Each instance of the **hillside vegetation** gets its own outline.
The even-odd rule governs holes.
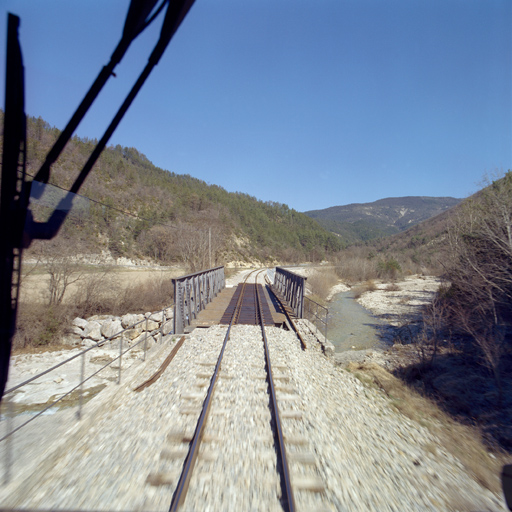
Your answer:
[[[68,245],[76,245],[77,251],[94,253],[106,249],[115,257],[148,257],[160,262],[184,262],[192,269],[207,266],[208,231],[211,231],[212,264],[222,264],[229,261],[281,261],[320,260],[327,254],[341,249],[339,238],[320,227],[317,222],[283,204],[262,201],[243,193],[230,193],[223,189],[187,175],[181,175],[158,168],[136,149],[117,145],[104,151],[79,193],[103,204],[92,203],[66,221],[61,238]],[[50,183],[68,190],[97,141],[75,136],[67,145],[58,161],[53,165]],[[27,118],[28,153],[27,158],[27,172],[34,176],[60,132],[40,118]],[[43,221],[50,208],[43,204],[33,205],[36,218]],[[0,115],[0,126],[3,126],[3,111]]]
[[[460,199],[448,197],[423,197],[407,196],[409,197],[387,198],[369,203],[357,203],[304,212],[309,216],[315,219],[326,229],[340,235],[345,240],[351,243],[371,240],[402,232],[430,218],[438,215],[459,203]]]
[[[397,374],[418,390],[439,402],[446,411],[466,423],[480,427],[491,447],[496,443],[508,451],[512,450],[512,171],[488,179],[484,188],[449,211],[414,227],[403,233],[381,240],[372,247],[363,247],[375,254],[393,254],[396,262],[405,260],[406,255],[423,262],[436,261],[442,278],[442,285],[436,297],[424,310],[420,319],[404,319],[397,335],[402,342],[412,347],[413,360],[398,370]]]

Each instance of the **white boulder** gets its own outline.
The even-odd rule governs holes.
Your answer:
[[[162,328],[162,333],[164,336],[169,334],[173,332],[174,326],[174,322],[172,319],[165,322]]]
[[[123,328],[120,320],[113,318],[104,322],[101,328],[101,334],[106,338],[110,338],[115,335],[121,332]]]
[[[95,341],[99,341],[102,339],[101,328],[101,324],[98,322],[93,320],[88,322],[84,329],[83,335],[85,338],[89,338]]]
[[[145,319],[144,315],[138,314],[127,314],[122,317],[121,321],[123,328],[127,328],[132,326],[138,322],[139,322]]]
[[[83,329],[75,325],[73,325],[71,329],[71,331],[74,335],[82,337],[84,336],[84,332]]]
[[[146,328],[146,324],[145,322],[142,324],[143,330],[152,331],[159,328],[160,324],[157,322],[148,319],[147,322],[147,330]]]
[[[158,312],[156,313],[152,313],[149,317],[149,319],[160,324],[162,321],[162,312]]]
[[[87,324],[87,320],[80,318],[81,317],[77,317],[73,320],[72,325],[80,328],[83,329],[85,328]]]
[[[132,341],[141,335],[142,331],[141,329],[135,328],[133,329],[127,329],[124,333],[124,338],[127,340],[131,342]]]

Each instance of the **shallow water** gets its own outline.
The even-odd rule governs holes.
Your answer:
[[[386,348],[386,344],[378,337],[379,328],[383,325],[381,321],[375,317],[355,300],[353,291],[348,291],[335,295],[329,306],[329,315],[328,338],[335,346],[335,352],[341,352],[347,350],[360,350],[372,348]]]

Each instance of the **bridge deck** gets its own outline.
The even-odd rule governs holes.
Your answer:
[[[208,304],[205,309],[201,311],[196,319],[192,321],[191,325],[185,327],[185,333],[188,333],[197,327],[207,328],[221,323],[221,320],[232,299],[237,287],[224,288],[213,301]],[[263,287],[264,292],[262,298],[266,301],[271,314],[274,325],[281,326],[286,320],[285,316],[277,302],[271,300],[267,288]]]

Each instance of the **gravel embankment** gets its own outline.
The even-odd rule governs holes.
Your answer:
[[[302,352],[294,333],[271,327],[268,332],[272,362],[280,387],[278,397],[287,443],[298,510],[382,511],[505,510],[502,500],[479,485],[427,430],[398,413],[383,394],[365,386],[351,374],[338,368],[308,339],[311,349]],[[69,424],[56,441],[49,427],[46,454],[35,470],[17,471],[11,484],[0,487],[0,506],[5,507],[50,509],[129,510],[167,510],[187,446],[181,441],[192,434],[212,366],[216,360],[226,327],[218,326],[205,330],[195,329],[160,379],[138,394],[131,390],[149,375],[171,349],[168,345],[143,365],[135,365],[124,374],[122,386],[111,384],[85,407],[84,421]],[[261,336],[258,327],[240,326],[234,329],[227,349],[210,422],[207,426],[207,438],[184,510],[280,510],[275,471],[275,454],[270,440],[268,398],[264,390]],[[43,443],[32,447],[34,461],[41,457]]]
[[[393,291],[389,284],[383,283],[376,284],[375,290],[365,292],[357,299],[360,304],[377,316],[394,326],[400,325],[404,322],[417,319],[421,312],[421,308],[430,303],[439,288],[441,282],[438,277],[428,276],[411,276],[405,278],[401,281],[394,283],[397,289]]]

